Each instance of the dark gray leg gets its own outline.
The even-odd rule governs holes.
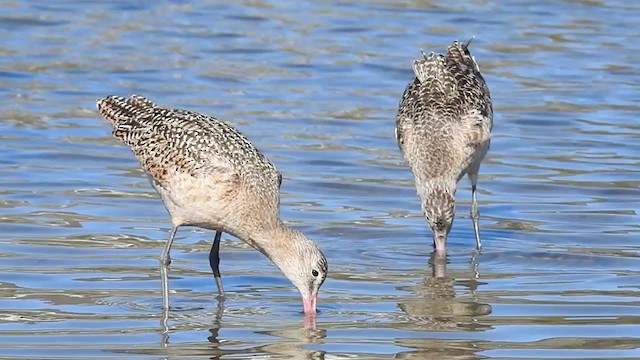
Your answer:
[[[479,251],[482,247],[481,243],[479,231],[479,210],[476,195],[476,185],[474,182],[472,185],[472,197],[471,216],[473,223],[477,248]]]
[[[209,258],[210,266],[213,272],[218,290],[219,295],[220,299],[225,297],[223,286],[219,269],[219,265],[220,261],[219,254],[220,243],[222,232],[220,231],[216,231],[214,241],[210,251]]]
[[[169,303],[168,280],[168,274],[167,272],[168,268],[165,264],[161,264],[160,268],[161,278],[162,297],[163,305],[163,310],[168,313],[169,307]]]
[[[167,266],[171,263],[170,251],[174,238],[179,227],[180,226],[174,226],[170,232],[170,236],[167,242],[166,243],[161,256],[160,261],[162,265]]]
[[[174,240],[177,230],[179,226],[174,226],[170,232],[170,236],[163,250],[160,260],[161,279],[161,283],[163,302],[163,309],[167,312],[169,309],[169,304],[168,281],[168,266],[171,262],[170,253],[171,246]]]

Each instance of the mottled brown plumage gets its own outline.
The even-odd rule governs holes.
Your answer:
[[[327,267],[326,259],[316,244],[301,233],[286,226],[279,218],[279,189],[282,178],[271,161],[259,151],[235,128],[215,118],[187,110],[162,108],[142,96],[133,95],[128,97],[109,96],[97,102],[99,113],[113,125],[113,136],[131,148],[154,187],[160,195],[172,218],[173,228],[160,260],[166,267],[170,262],[170,249],[177,227],[185,225],[197,226],[217,231],[210,254],[210,264],[215,276],[220,296],[224,295],[219,269],[219,247],[221,232],[227,232],[241,239],[266,255],[275,263],[300,291],[305,301],[305,312],[315,312],[315,299],[319,288],[326,277]],[[162,293],[168,295],[165,282]],[[166,298],[164,307],[169,307]]]
[[[233,172],[247,180],[256,180],[261,182],[253,184],[275,194],[281,180],[281,176],[269,159],[262,154],[235,128],[213,117],[187,110],[160,108],[144,97],[133,95],[128,98],[110,96],[100,101],[98,107],[102,116],[113,124],[113,136],[130,147],[140,161],[143,168],[156,181],[162,183],[169,176],[168,172],[178,172],[187,173],[193,176],[205,175],[214,172]]]
[[[472,216],[477,247],[481,247],[478,226],[478,210],[476,196],[476,186],[479,167],[489,147],[493,116],[490,92],[475,60],[469,51],[469,43],[459,44],[456,40],[447,50],[446,54],[425,54],[413,63],[414,78],[407,86],[400,102],[396,120],[396,136],[398,144],[414,175],[417,189],[425,216],[432,229],[436,250],[444,254],[446,240],[453,221],[455,208],[455,195],[457,182],[467,173],[472,183]]]

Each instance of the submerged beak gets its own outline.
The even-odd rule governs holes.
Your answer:
[[[434,232],[434,241],[435,251],[439,258],[440,257],[444,257],[446,253],[447,234],[435,231]]]
[[[304,313],[308,315],[317,313],[316,312],[316,311],[317,294],[316,294],[305,297],[303,295],[303,305]]]

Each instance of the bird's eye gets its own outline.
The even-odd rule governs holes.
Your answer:
[[[316,277],[320,274],[318,272],[317,270],[313,270],[312,273],[313,276]]]

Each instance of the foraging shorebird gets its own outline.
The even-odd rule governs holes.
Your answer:
[[[327,260],[317,245],[300,232],[286,226],[279,217],[281,175],[270,160],[259,151],[235,128],[215,118],[187,110],[162,108],[143,96],[132,95],[127,97],[109,96],[96,102],[99,112],[113,127],[113,136],[131,148],[153,186],[160,195],[171,217],[173,227],[160,259],[162,273],[166,275],[166,268],[170,263],[170,249],[179,226],[196,226],[216,231],[209,258],[220,297],[224,294],[219,268],[219,251],[221,234],[225,232],[234,235],[265,255],[276,265],[301,293],[305,314],[315,314],[318,291],[327,276]],[[163,276],[163,307],[169,309],[167,280]]]
[[[396,137],[403,156],[411,168],[424,215],[432,230],[436,252],[444,256],[447,237],[451,229],[455,210],[455,194],[458,182],[466,173],[472,185],[472,201],[471,212],[477,249],[481,248],[478,222],[479,213],[476,195],[476,186],[480,165],[489,148],[493,118],[492,104],[489,90],[474,58],[469,51],[470,41],[465,44],[454,43],[448,47],[446,54],[422,53],[422,57],[413,63],[414,78],[407,86],[400,102],[396,120]]]

